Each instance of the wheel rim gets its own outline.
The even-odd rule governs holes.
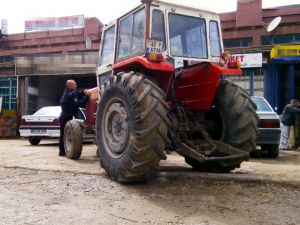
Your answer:
[[[106,109],[104,113],[104,120],[102,124],[102,137],[105,147],[107,151],[112,157],[117,158],[121,157],[125,151],[128,142],[129,136],[129,128],[128,117],[125,106],[120,99],[112,99],[107,105]]]
[[[69,130],[65,131],[66,133],[65,138],[66,138],[65,142],[66,144],[65,153],[66,151],[67,155],[72,147],[72,137],[71,133],[72,131],[68,129]]]

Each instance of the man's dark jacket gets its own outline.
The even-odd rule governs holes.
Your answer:
[[[77,112],[79,107],[85,107],[86,102],[88,101],[88,97],[86,96],[85,95],[83,91],[78,90],[72,91],[66,88],[64,91],[62,96],[60,100],[60,104],[62,109],[61,118],[63,120],[70,120]]]
[[[289,104],[290,105],[286,105],[283,111],[281,118],[281,122],[286,125],[289,126],[291,126],[295,124],[295,115],[296,113],[300,113],[300,109],[293,107]]]

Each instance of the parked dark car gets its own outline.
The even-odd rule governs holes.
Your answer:
[[[275,112],[267,101],[267,100],[262,97],[256,96],[252,96],[251,98],[256,105],[257,107],[256,111],[260,119],[259,128],[259,135],[256,141],[256,144],[261,146],[261,150],[263,151],[267,151],[268,152],[268,156],[272,158],[277,158],[279,154],[279,146],[281,130],[280,127],[280,119],[277,113]]]

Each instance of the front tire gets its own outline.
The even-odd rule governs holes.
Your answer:
[[[69,121],[68,121],[65,127],[64,134],[64,145],[65,151],[67,158],[72,159],[79,159],[81,155],[83,143],[82,132],[81,126],[79,122],[75,120],[71,120]]]
[[[39,137],[29,137],[29,139],[28,139],[30,143],[30,144],[35,146],[39,144],[41,140],[41,138]]]
[[[105,91],[101,98],[100,104],[97,109],[96,131],[96,135],[101,166],[105,169],[107,175],[113,180],[117,180],[121,182],[136,182],[143,181],[152,176],[154,172],[159,166],[159,161],[166,158],[165,147],[168,142],[167,134],[169,122],[167,118],[168,106],[163,99],[164,92],[157,86],[143,75],[139,73],[129,72],[131,73],[119,73],[117,77],[112,77],[109,87]]]

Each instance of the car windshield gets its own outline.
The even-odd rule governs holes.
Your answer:
[[[257,110],[256,111],[272,112],[273,112],[272,108],[269,105],[265,99],[260,97],[251,97],[251,98],[256,105],[257,106]]]
[[[206,29],[205,21],[204,19],[188,16],[181,15],[173,13],[169,13],[169,27],[170,39],[171,55],[174,56],[188,57],[197,58],[208,58],[207,48]]]
[[[39,116],[59,116],[61,112],[61,108],[60,106],[57,106],[53,107],[44,107],[39,110],[32,115]]]
[[[78,109],[77,112],[74,116],[74,118],[82,120],[85,120],[86,114],[86,110],[82,108],[80,109]]]

